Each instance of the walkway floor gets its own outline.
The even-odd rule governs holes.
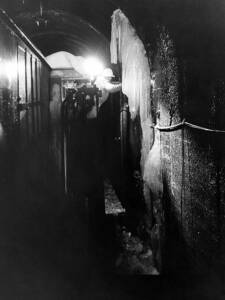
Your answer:
[[[25,187],[21,181],[15,189],[6,190],[0,202],[0,300],[107,300],[118,300],[177,299],[202,299],[202,286],[191,289],[188,281],[180,279],[175,280],[161,277],[144,277],[120,276],[114,272],[115,262],[115,223],[109,215],[105,223],[107,234],[102,243],[91,244],[87,237],[87,229],[84,216],[76,211],[76,206],[68,200],[60,198],[58,194],[48,190],[44,190],[39,186],[32,185]],[[224,299],[219,297],[221,290],[216,289],[212,298],[208,288],[204,294],[206,299]],[[204,289],[208,286],[203,283]]]

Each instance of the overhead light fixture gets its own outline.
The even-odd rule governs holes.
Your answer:
[[[47,27],[48,23],[48,21],[45,17],[44,19],[43,12],[43,7],[42,0],[40,3],[39,16],[38,15],[35,21],[36,25],[39,27],[42,25],[46,27]]]

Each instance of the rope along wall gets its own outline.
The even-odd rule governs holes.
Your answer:
[[[182,122],[174,125],[163,127],[156,125],[151,125],[151,128],[154,128],[160,131],[164,132],[168,132],[175,131],[181,129],[185,127],[187,127],[203,131],[212,133],[225,134],[225,130],[221,130],[213,129],[208,128],[196,125],[185,121],[185,118]]]
[[[186,122],[184,118],[183,121],[177,124],[169,126],[150,125],[151,128],[159,130],[161,132],[171,132],[176,131],[182,129],[186,128],[185,127],[194,129],[208,133],[223,134],[225,134],[225,130],[220,130],[203,127],[198,125],[187,122]],[[181,224],[183,221],[183,215],[182,217],[183,211],[184,191],[185,186],[184,179],[184,136],[182,133],[182,158],[183,156],[182,163],[182,175],[181,194],[180,203],[181,209],[181,213],[180,211],[181,217]],[[220,210],[220,196],[218,193],[217,198],[217,213],[219,217],[221,213]],[[217,227],[219,239],[219,241],[221,240],[220,223],[218,223]],[[217,167],[219,167],[219,161],[217,157]],[[191,199],[191,210],[193,210],[193,205]],[[193,228],[193,220],[192,221],[192,230]],[[218,177],[219,175],[219,171],[217,171]],[[193,219],[193,214],[192,213],[192,217]],[[217,181],[219,182],[219,178]],[[218,219],[220,220],[220,216]]]

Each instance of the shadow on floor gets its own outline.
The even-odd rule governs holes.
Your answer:
[[[115,239],[115,220],[109,217],[105,219],[104,229],[100,240],[94,240],[88,233],[85,212],[78,209],[76,203],[76,199],[65,199],[53,189],[45,189],[40,185],[26,185],[22,180],[12,189],[5,187],[2,191],[0,206],[0,299],[5,300],[23,299],[28,300],[61,300],[74,299],[79,300],[100,299],[104,300],[133,299],[199,299],[224,299],[224,291],[217,281],[206,278],[191,279],[166,277],[161,276],[156,278],[145,276],[119,276],[114,272],[116,248]]]

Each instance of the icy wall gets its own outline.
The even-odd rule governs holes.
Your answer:
[[[150,98],[150,69],[146,52],[145,47],[127,18],[119,8],[114,12],[112,17],[111,50],[111,63],[120,63],[122,67],[122,91],[128,98],[129,108],[133,129],[138,131],[138,126],[135,125],[137,118],[140,122],[143,135],[142,141],[143,145],[142,148],[143,150],[141,155],[142,165],[142,171],[147,157],[146,147],[149,149],[151,143],[148,136],[151,134],[151,130],[150,125],[151,125],[150,104],[149,100]],[[135,140],[133,145],[135,148]],[[131,134],[131,140],[133,137]]]

